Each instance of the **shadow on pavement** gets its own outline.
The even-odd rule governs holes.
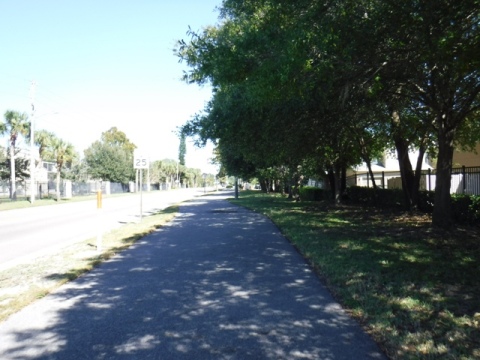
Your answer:
[[[225,193],[197,198],[181,206],[181,213],[171,224],[144,238],[130,249],[12,317],[0,327],[0,358],[7,359],[262,359],[384,359],[376,346],[343,311],[321,284],[306,263],[269,220],[262,216],[224,201]]]

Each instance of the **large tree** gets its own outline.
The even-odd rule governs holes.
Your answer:
[[[327,39],[331,35],[328,27],[319,28],[318,21],[325,17],[326,7],[300,0],[294,4],[280,1],[261,1],[247,2],[225,1],[222,10],[224,20],[219,28],[207,28],[200,34],[193,33],[190,43],[180,42],[177,54],[191,66],[192,70],[184,76],[186,80],[201,83],[209,80],[216,89],[206,115],[198,116],[185,126],[186,132],[215,141],[223,141],[219,147],[224,162],[230,160],[226,167],[237,174],[252,167],[260,170],[285,165],[293,176],[302,161],[313,154],[321,154],[321,162],[338,178],[341,169],[358,161],[359,157],[350,153],[352,141],[344,137],[350,134],[345,130],[348,119],[338,101],[344,89],[343,83],[334,79],[343,77],[341,67],[335,68],[335,56],[320,56],[328,49],[336,47]],[[304,17],[311,10],[318,16],[314,27],[304,21],[315,18],[312,13]]]
[[[101,140],[94,142],[89,148],[84,151],[85,156],[85,160],[88,166],[90,175],[94,178],[112,182],[127,183],[135,179],[135,173],[133,167],[133,152],[136,147],[126,136],[123,132],[119,131],[116,126],[101,134]]]
[[[298,160],[316,155],[323,167],[327,167],[337,180],[339,170],[379,151],[379,143],[370,141],[373,137],[384,139],[385,147],[390,145],[397,148],[407,206],[414,204],[419,182],[419,164],[433,140],[437,142],[438,160],[434,223],[441,226],[450,226],[450,183],[451,161],[454,143],[461,141],[457,134],[469,122],[479,121],[471,116],[479,107],[479,0],[457,2],[444,0],[432,3],[416,0],[399,1],[393,0],[352,0],[327,2],[268,0],[245,1],[225,0],[221,9],[222,21],[218,26],[205,28],[201,33],[190,32],[190,42],[180,41],[176,54],[192,68],[185,75],[185,80],[198,83],[210,82],[216,90],[206,114],[197,116],[185,128],[202,137],[224,142],[236,155],[258,167],[273,165],[277,162],[294,167]],[[420,153],[415,172],[407,156],[411,147],[418,147]],[[374,112],[379,116],[375,122],[367,114]]]
[[[12,200],[16,200],[16,183],[15,156],[16,152],[15,149],[18,138],[22,135],[28,137],[30,130],[30,123],[28,122],[28,118],[26,114],[11,110],[7,110],[4,115],[4,122],[0,122],[0,135],[7,134],[9,138],[10,169],[10,197]]]
[[[430,123],[436,134],[438,145],[437,174],[433,220],[434,224],[441,227],[448,227],[452,224],[450,191],[453,151],[457,133],[472,112],[476,111],[480,105],[480,27],[480,1],[436,1],[435,3],[423,2],[410,2],[408,19],[412,27],[403,27],[408,33],[403,35],[415,35],[418,40],[413,42],[414,49],[424,49],[415,53],[417,69],[423,70],[413,74],[409,83],[416,100],[426,105],[431,112]],[[403,16],[404,11],[398,10]]]
[[[480,0],[461,1],[441,0],[433,2],[414,0],[398,1],[392,0],[367,2],[370,6],[366,9],[363,22],[369,25],[372,43],[369,47],[375,56],[371,62],[373,84],[377,79],[384,92],[390,92],[389,105],[392,111],[393,121],[398,123],[406,109],[422,109],[417,123],[424,134],[433,134],[437,150],[437,169],[433,223],[438,226],[449,227],[452,223],[450,197],[452,158],[455,142],[463,141],[458,135],[467,121],[475,121],[470,116],[479,108],[480,76]],[[396,139],[397,144],[404,147],[408,146],[403,135],[403,139]],[[403,140],[403,145],[397,140]]]
[[[102,133],[101,137],[101,141],[105,144],[114,147],[118,147],[124,150],[133,154],[133,151],[137,148],[136,145],[129,140],[124,132],[120,131],[117,127],[113,127],[108,130]]]

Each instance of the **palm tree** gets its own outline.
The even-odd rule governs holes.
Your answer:
[[[60,199],[60,182],[61,172],[64,166],[65,165],[71,163],[74,159],[76,155],[74,149],[73,145],[61,139],[56,137],[52,137],[50,143],[48,150],[50,156],[56,164],[56,197],[58,202]]]
[[[48,149],[50,146],[55,136],[53,133],[46,130],[39,130],[35,132],[35,143],[39,148],[39,167],[42,168],[42,164],[46,154],[48,153]]]
[[[12,200],[16,200],[16,188],[15,165],[15,146],[19,135],[22,135],[28,138],[30,131],[30,123],[26,120],[28,120],[28,116],[24,113],[20,113],[16,111],[8,110],[4,113],[5,122],[0,124],[0,135],[8,134],[9,136],[10,165],[10,197]]]

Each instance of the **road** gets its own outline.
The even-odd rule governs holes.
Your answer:
[[[43,254],[75,242],[85,240],[97,236],[99,211],[97,209],[97,200],[89,200],[58,205],[27,208],[0,212],[0,270],[32,259]],[[125,196],[103,197],[101,215],[102,230],[107,231],[125,223],[139,221],[141,208],[144,216],[153,211],[163,209],[170,205],[190,199],[203,193],[204,189],[179,189],[179,190],[147,192],[141,194],[126,194]]]

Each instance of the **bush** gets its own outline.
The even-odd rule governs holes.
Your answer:
[[[470,197],[472,202],[471,203],[469,207],[471,216],[473,216],[473,222],[478,225],[480,225],[480,195],[473,195],[471,196]]]
[[[403,193],[402,189],[376,189],[364,187],[353,186],[347,189],[348,200],[352,203],[359,204],[367,206],[371,206],[396,208],[404,206]],[[480,224],[480,196],[472,195],[460,195],[452,194],[452,208],[454,221],[457,223],[472,224]],[[418,210],[427,213],[432,213],[434,205],[434,191],[419,191]]]
[[[401,190],[397,189],[384,189],[376,188],[378,189],[356,186],[352,186],[347,189],[347,199],[351,202],[356,204],[360,204],[368,206],[391,207],[400,207],[404,206],[403,198],[403,194]]]
[[[474,224],[478,224],[480,221],[480,196],[470,195],[457,195],[453,194],[452,197],[452,206],[454,221],[458,223]]]
[[[306,201],[319,201],[323,200],[331,198],[330,197],[330,191],[315,187],[305,186],[299,188],[299,195],[301,200]]]
[[[418,197],[419,195],[418,204],[418,210],[419,210],[426,213],[431,213],[433,212],[434,202],[434,191],[420,191]]]

